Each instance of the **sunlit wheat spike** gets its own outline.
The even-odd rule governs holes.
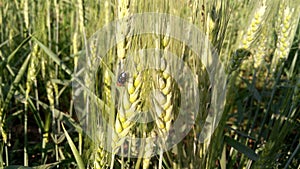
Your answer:
[[[282,22],[282,20],[284,16],[283,17],[284,10],[286,6],[286,1],[281,1],[281,3],[279,3],[279,7],[277,13],[276,22],[275,26],[276,30],[280,30],[280,26]]]
[[[140,82],[140,78],[139,77],[140,75],[135,76],[137,77],[130,78],[129,82],[127,83],[131,85],[124,86],[120,99],[119,106],[115,123],[115,131],[116,131],[115,135],[115,139],[113,145],[116,150],[122,143],[122,137],[128,136],[128,134],[130,134],[131,127],[136,123],[132,120],[137,114],[139,111],[139,107],[140,101],[139,96],[140,98],[140,91],[143,83]],[[134,83],[138,84],[136,85],[138,86],[134,86]]]
[[[249,26],[247,30],[243,36],[242,41],[242,45],[241,43],[240,48],[242,48],[249,49],[251,45],[257,38],[258,34],[260,30],[261,25],[263,24],[265,19],[267,10],[267,6],[264,4],[260,5],[255,11]]]
[[[171,89],[169,89],[167,90],[171,92],[166,93],[168,94],[163,93],[163,89],[162,91],[155,91],[153,95],[153,104],[156,115],[156,121],[157,126],[162,133],[163,134],[169,130],[168,126],[166,124],[172,120],[173,106],[172,94]],[[162,97],[166,98],[170,97],[169,102],[163,99],[161,99]],[[167,85],[165,88],[167,87],[172,88],[172,85]],[[172,83],[174,82],[170,81],[166,83]]]
[[[93,167],[96,169],[100,169],[108,167],[107,166],[107,159],[108,153],[104,150],[102,146],[99,146],[96,152],[95,151],[94,160]]]
[[[171,61],[166,59],[165,55],[169,49],[168,49],[170,45],[171,41],[170,37],[166,35],[162,35],[164,36],[159,36],[155,37],[156,41],[160,41],[160,43],[155,43],[155,49],[161,49],[163,54],[157,54],[154,58],[152,62],[154,62],[156,67],[158,70],[151,76],[154,81],[154,85],[152,87],[152,93],[151,95],[153,111],[155,118],[156,130],[153,130],[160,134],[160,136],[165,136],[168,131],[169,131],[171,123],[173,119],[174,115],[173,107],[174,101],[173,94],[174,96],[174,82],[173,78],[170,74],[172,65]],[[169,30],[169,25],[165,29]]]
[[[93,168],[98,169],[108,168],[108,157],[109,153],[104,149],[104,143],[106,139],[104,137],[104,133],[99,132],[97,136],[96,137],[97,139],[95,145],[97,147],[94,151],[92,155],[93,157]]]
[[[276,47],[272,61],[271,66],[271,71],[274,72],[279,63],[280,63],[286,60],[288,56],[292,43],[294,39],[293,38],[295,34],[298,25],[299,19],[299,7],[295,6],[284,5],[286,6],[279,8],[279,10],[283,10],[284,11],[279,11],[279,13],[282,12],[282,17],[276,24],[278,28],[278,30],[276,30],[277,34],[277,38]]]
[[[153,75],[153,79],[156,79],[155,84],[153,87],[152,96],[151,94],[152,100],[152,105],[154,109],[155,117],[155,122],[158,130],[161,135],[165,135],[168,131],[170,128],[171,122],[173,118],[174,114],[173,110],[174,98],[173,99],[174,91],[174,82],[173,78],[170,74],[170,62],[169,64],[163,56],[158,60],[162,61],[160,63],[160,70],[156,73]]]
[[[270,27],[269,25],[270,24],[266,25],[262,28],[262,31],[260,37],[258,41],[257,50],[256,49],[254,56],[253,54],[254,58],[254,68],[256,69],[260,67],[264,64],[265,58],[266,54],[267,56],[268,47],[267,42],[268,44],[267,39],[268,32],[267,34],[267,32]]]

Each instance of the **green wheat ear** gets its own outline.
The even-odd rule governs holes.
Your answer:
[[[156,83],[157,88],[154,88],[153,95],[152,94],[153,100],[153,104],[155,115],[155,121],[157,128],[158,132],[163,136],[169,131],[171,124],[172,119],[173,121],[173,104],[174,94],[173,87],[174,81],[173,79],[168,72],[171,71],[167,69],[171,66],[167,64],[165,59],[161,57],[161,63],[160,71],[157,75],[158,77],[154,79],[157,79]]]
[[[232,72],[238,69],[244,60],[251,55],[251,52],[250,51],[246,49],[245,49],[242,48],[238,49],[232,53],[230,60],[229,68],[228,69],[228,73],[231,74],[231,72]]]
[[[105,150],[104,145],[106,141],[106,138],[104,136],[104,132],[102,133],[99,132],[99,136],[97,137],[97,141],[93,143],[95,147],[97,147],[93,153],[92,154],[92,158],[93,160],[92,165],[94,169],[98,169],[107,168],[109,167],[109,163],[110,159],[109,157],[110,153]]]

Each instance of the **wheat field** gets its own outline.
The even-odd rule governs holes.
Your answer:
[[[198,169],[227,168],[245,169],[268,168],[300,169],[300,56],[300,5],[298,0],[154,0],[150,1],[128,0],[98,0],[94,1],[80,0],[0,0],[0,107],[0,168],[112,168]],[[201,37],[198,41],[192,40]]]

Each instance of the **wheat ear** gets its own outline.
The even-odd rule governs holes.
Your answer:
[[[273,71],[274,72],[279,63],[283,62],[287,59],[292,43],[294,39],[293,38],[296,31],[299,20],[299,7],[297,8],[286,5],[285,7],[280,6],[279,10],[279,14],[280,14],[282,18],[280,18],[276,24],[279,29],[277,31],[277,35],[278,39],[277,40],[276,47],[272,61],[271,67],[271,71]]]

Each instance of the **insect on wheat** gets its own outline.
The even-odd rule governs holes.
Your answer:
[[[126,72],[121,72],[118,76],[117,82],[117,86],[124,86],[124,85],[128,78],[127,76],[128,76]]]

